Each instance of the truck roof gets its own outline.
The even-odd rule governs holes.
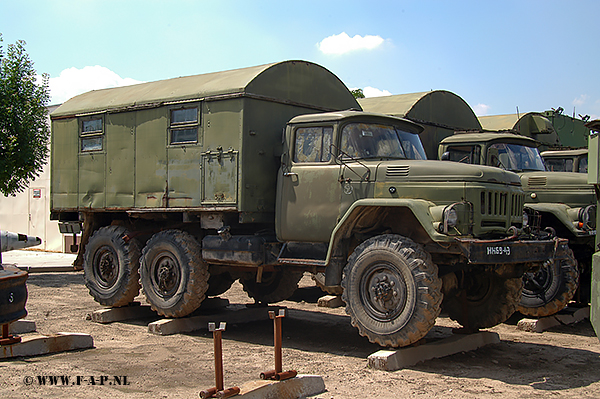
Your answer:
[[[452,136],[450,136],[441,141],[441,143],[453,143],[476,142],[487,142],[496,141],[509,142],[511,141],[521,143],[533,147],[538,147],[539,143],[538,141],[528,137],[520,135],[512,131],[503,131],[499,132],[483,131],[479,132],[471,131],[466,132],[457,132]]]
[[[582,148],[578,149],[558,150],[550,150],[542,152],[540,153],[544,157],[557,157],[572,156],[576,156],[588,154],[588,149],[586,148]]]
[[[423,127],[422,126],[407,119],[399,117],[376,113],[359,111],[359,110],[350,109],[350,110],[311,114],[300,115],[293,118],[289,121],[289,124],[299,123],[322,122],[324,121],[329,122],[353,118],[359,118],[363,120],[370,118],[382,118],[406,125],[410,125],[414,129],[417,134],[423,131]]]
[[[338,78],[326,69],[316,64],[305,61],[284,61],[269,64],[233,70],[189,76],[114,88],[91,91],[74,97],[67,101],[51,114],[51,118],[68,117],[84,114],[125,111],[140,108],[151,108],[169,104],[208,99],[228,98],[238,96],[251,96],[268,99],[276,99],[280,102],[285,102],[292,98],[299,106],[304,104],[303,98],[310,95],[305,93],[287,93],[286,88],[290,87],[288,79],[306,79],[307,84],[315,85],[315,81],[321,82],[318,86],[323,92],[338,91],[345,86]],[[310,96],[305,102],[314,106],[320,106],[326,111],[331,110],[327,105],[328,95],[322,95],[322,104],[315,104],[315,95]],[[332,82],[332,75],[338,81]]]

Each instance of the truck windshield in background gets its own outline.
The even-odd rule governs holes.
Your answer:
[[[401,130],[396,127],[387,125],[363,123],[350,123],[345,126],[342,131],[341,144],[341,149],[343,157],[348,157],[356,159],[375,158],[389,158],[402,159],[423,160],[427,159],[421,142],[417,134],[412,133]]]
[[[488,158],[491,165],[515,172],[530,171],[546,171],[544,162],[541,157],[539,151],[535,148],[517,144],[495,143],[488,148]],[[447,154],[444,155],[444,159],[457,162],[472,164],[479,164],[481,151],[481,147],[477,145],[461,145],[448,147]]]

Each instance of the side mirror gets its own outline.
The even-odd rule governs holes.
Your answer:
[[[447,151],[442,154],[441,159],[443,161],[449,161],[450,159],[450,153],[451,152]]]

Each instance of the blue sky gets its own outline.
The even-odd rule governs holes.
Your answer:
[[[292,59],[308,60],[328,68],[350,88],[362,88],[367,95],[399,94],[436,90],[449,90],[462,97],[480,115],[536,111],[562,107],[569,116],[575,113],[600,118],[600,79],[598,75],[600,37],[596,15],[600,15],[600,0],[543,1],[526,0],[514,1],[327,1],[230,1],[72,0],[0,0],[0,31],[6,45],[22,39],[37,71],[50,74],[52,103],[59,103],[81,92],[111,86],[233,69]]]

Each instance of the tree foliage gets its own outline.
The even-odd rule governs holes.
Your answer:
[[[15,194],[24,191],[28,186],[30,181],[39,175],[46,162],[48,153],[49,131],[46,107],[49,101],[48,74],[42,75],[40,83],[33,64],[25,50],[25,42],[21,40],[7,46],[5,54],[2,45],[2,37],[0,33],[0,192],[6,196]]]
[[[358,88],[359,89],[355,89],[351,90],[351,92],[356,100],[357,99],[365,98],[365,96],[362,89]]]

